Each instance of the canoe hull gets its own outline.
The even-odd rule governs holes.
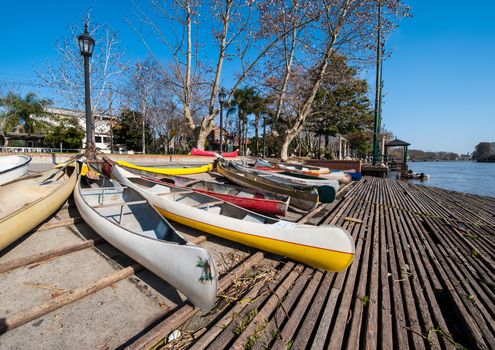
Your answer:
[[[282,255],[324,270],[336,272],[345,270],[353,261],[355,248],[352,238],[346,230],[335,226],[320,226],[302,225],[281,220],[267,218],[239,208],[247,216],[243,219],[220,214],[222,212],[204,210],[184,203],[188,197],[193,195],[197,198],[198,194],[183,194],[175,188],[165,184],[149,186],[143,184],[142,179],[136,179],[137,176],[121,170],[117,167],[113,172],[114,176],[123,184],[134,189],[146,198],[167,218],[187,226],[227,239],[276,254]],[[209,200],[206,196],[200,200]],[[171,198],[181,197],[176,200]],[[225,206],[222,210],[228,210]]]
[[[192,303],[204,310],[210,310],[215,301],[217,288],[217,273],[212,258],[206,250],[190,243],[185,245],[171,244],[166,241],[150,238],[130,231],[118,225],[114,224],[102,216],[98,214],[83,200],[79,186],[74,193],[75,202],[82,218],[101,236],[113,246],[124,253],[183,293]],[[204,281],[204,264],[208,264],[209,273],[212,278]],[[150,211],[154,209],[149,207]]]
[[[31,156],[22,155],[18,156],[6,156],[0,157],[0,185],[5,184],[25,175],[28,171],[29,165],[32,159]]]
[[[157,206],[157,208],[166,218],[184,225],[248,246],[290,258],[308,265],[328,271],[333,272],[340,272],[345,270],[352,262],[354,258],[354,253],[344,252],[295,243],[279,239],[269,238],[222,227],[209,223],[199,221],[180,215],[177,211],[172,209],[168,210]],[[300,234],[305,234],[301,231]]]
[[[264,214],[285,216],[287,214],[288,204],[288,200],[285,202],[262,199],[253,198],[249,198],[234,196],[210,191],[195,189],[194,187],[190,187],[195,191],[206,194],[212,197],[217,198],[236,205],[245,209]]]
[[[242,175],[225,167],[221,163],[217,163],[217,172],[229,180],[238,185],[256,190],[260,190],[260,189],[276,193],[290,196],[290,205],[291,205],[299,209],[308,211],[313,209],[317,206],[319,199],[318,191],[316,190],[300,191],[291,187],[281,186],[274,182],[256,178],[247,174]]]
[[[0,250],[5,248],[44,221],[66,202],[73,190],[77,180],[77,165],[75,165],[69,178],[46,197],[40,199],[0,220]],[[5,190],[10,185],[6,185]],[[24,181],[22,179],[18,181]]]
[[[200,173],[208,172],[213,170],[213,164],[208,164],[203,166],[190,168],[158,168],[139,166],[128,162],[122,161],[117,161],[117,165],[118,164],[127,168],[159,174],[168,175],[188,175]]]

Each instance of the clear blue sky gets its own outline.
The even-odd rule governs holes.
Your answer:
[[[411,142],[411,148],[435,151],[471,152],[479,141],[495,141],[495,78],[495,28],[493,17],[495,10],[495,2],[491,0],[480,0],[475,2],[438,0],[434,1],[414,0],[408,2],[412,7],[413,17],[402,21],[400,27],[392,36],[386,47],[393,55],[384,63],[384,85],[383,123],[401,139]],[[64,2],[47,0],[43,1],[11,1],[3,3],[0,18],[2,24],[0,58],[0,88],[7,89],[1,82],[6,80],[21,81],[33,81],[37,78],[34,69],[42,70],[47,61],[56,62],[57,55],[54,49],[55,40],[64,37],[70,25],[80,22],[88,8],[92,8],[95,21],[108,24],[119,32],[130,59],[145,58],[146,52],[140,40],[128,24],[128,20],[137,20],[131,0],[113,1],[70,1]],[[36,87],[8,85],[23,93],[30,89],[43,94],[44,90]],[[369,68],[365,76],[374,79],[374,70]]]

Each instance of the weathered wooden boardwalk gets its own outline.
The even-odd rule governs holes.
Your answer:
[[[107,329],[116,329],[114,338],[106,342],[78,342],[74,348],[112,348],[119,347],[133,349],[206,349],[258,349],[417,348],[493,348],[495,344],[495,198],[474,196],[390,180],[367,178],[343,190],[337,204],[321,206],[307,216],[293,215],[291,219],[312,224],[337,224],[349,230],[356,242],[356,259],[347,271],[339,274],[322,272],[286,259],[232,245],[226,241],[208,236],[206,243],[199,232],[188,232],[192,238],[214,251],[214,258],[222,273],[217,304],[210,313],[202,313],[178,297],[170,303],[166,293],[153,282],[137,288],[147,297],[166,305],[159,312],[136,296],[129,300],[129,307],[135,313],[142,309],[135,321],[122,322],[123,309],[107,310],[116,321],[107,325]],[[126,262],[107,252],[117,267],[117,271],[97,281],[103,282],[96,291],[91,289],[95,284],[63,289],[37,284],[37,289],[45,287],[52,293],[51,299],[39,306],[32,300],[28,300],[32,306],[25,311],[1,316],[5,333],[0,338],[0,345],[17,341],[25,334],[31,337],[18,346],[25,348],[50,348],[44,344],[70,345],[71,335],[78,327],[89,329],[96,338],[102,322],[88,323],[91,317],[82,318],[87,322],[70,326],[70,331],[55,329],[50,332],[64,332],[65,342],[46,342],[41,327],[37,328],[40,316],[69,308],[82,313],[96,311],[74,306],[90,295],[99,295],[98,302],[111,304],[118,293],[132,293],[123,283],[139,272],[142,285],[146,279],[132,261]],[[7,256],[0,258],[0,276],[13,279],[15,271],[23,276],[49,258],[54,261],[77,254],[63,251],[58,257],[44,256],[33,262],[19,261],[16,268]],[[104,244],[96,237],[91,242],[79,241],[71,245],[83,245],[79,249],[99,251]],[[76,214],[69,218],[63,217],[59,224],[74,225],[78,220]],[[166,338],[175,330],[181,330],[180,338],[167,343]],[[220,248],[228,247],[233,258],[226,262]],[[59,311],[60,323],[67,324],[70,314]],[[16,297],[14,290],[1,297]],[[113,289],[110,296],[103,295],[106,289]],[[86,262],[89,269],[96,262]],[[4,298],[1,303],[11,303]]]

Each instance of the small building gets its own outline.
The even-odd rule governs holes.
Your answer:
[[[219,149],[220,135],[220,127],[216,125],[207,137],[208,146],[207,148],[211,150],[215,150],[215,151]],[[227,151],[227,146],[232,143],[231,135],[229,133],[224,127],[223,129],[223,133],[222,137],[223,149]]]
[[[112,141],[111,139],[112,135],[111,125],[111,121],[116,119],[108,115],[104,114],[94,114],[94,130],[95,144],[97,148],[101,150],[110,152]],[[79,125],[85,133],[86,131],[86,127],[85,112],[83,111],[74,110],[62,108],[51,107],[47,107],[46,111],[56,116],[65,117],[76,117]],[[86,138],[86,133],[83,141],[82,148],[85,148]]]
[[[403,149],[403,155],[402,160],[395,160],[389,164],[391,166],[392,170],[396,169],[399,170],[399,169],[403,171],[403,172],[407,172],[408,147],[410,146],[410,143],[403,141],[399,139],[395,138],[395,139],[386,143],[385,146],[386,151],[385,154],[386,161],[388,162],[388,151],[390,147],[402,147]]]

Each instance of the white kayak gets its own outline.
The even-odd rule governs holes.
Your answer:
[[[331,225],[315,226],[294,223],[261,215],[204,194],[146,179],[138,175],[131,173],[115,164],[110,167],[107,162],[105,172],[110,173],[120,182],[124,185],[134,189],[147,199],[167,218],[193,228],[253,247],[284,256],[324,270],[336,272],[345,270],[353,261],[355,248],[352,238],[345,229]]]
[[[30,156],[24,155],[15,155],[11,156],[0,156],[0,185],[10,182],[26,174],[28,170],[29,164],[32,159]]]
[[[210,310],[215,301],[217,289],[217,273],[213,260],[208,251],[189,242],[182,236],[135,190],[124,186],[101,175],[99,180],[92,180],[84,175],[87,171],[86,164],[74,192],[75,201],[82,218],[99,234],[111,244],[180,291],[195,305],[204,310]]]

